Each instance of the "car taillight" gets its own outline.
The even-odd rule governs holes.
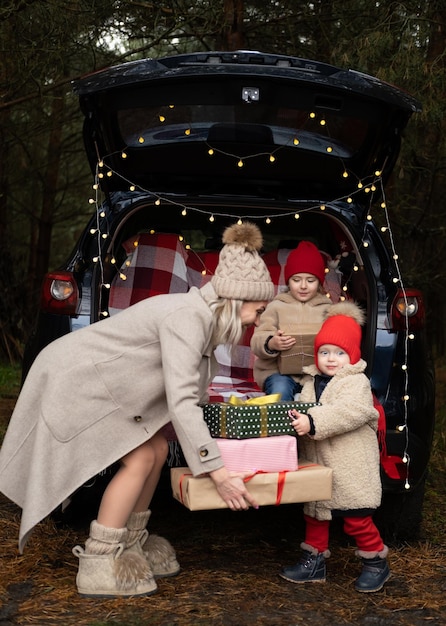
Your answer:
[[[41,308],[46,312],[68,315],[76,315],[79,303],[79,290],[75,279],[71,272],[52,272],[45,275],[43,282],[41,294]]]
[[[392,316],[392,328],[395,332],[403,330],[414,331],[420,330],[425,325],[425,307],[423,297],[420,291],[415,289],[409,289],[405,290],[399,289],[394,299],[391,312]]]

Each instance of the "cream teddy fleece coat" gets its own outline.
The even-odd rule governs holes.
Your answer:
[[[332,379],[323,391],[319,400],[321,405],[312,408],[310,413],[314,421],[315,435],[300,437],[298,443],[300,456],[312,462],[333,468],[333,490],[331,500],[305,503],[304,508],[305,513],[320,520],[328,520],[332,518],[332,510],[351,511],[357,509],[376,508],[380,505],[382,493],[379,464],[379,449],[377,437],[378,411],[374,408],[369,378],[364,374],[366,363],[361,359],[357,364],[344,366]],[[307,375],[304,380],[304,384],[299,400],[305,402],[315,402],[314,376],[321,372],[313,365],[304,369]]]

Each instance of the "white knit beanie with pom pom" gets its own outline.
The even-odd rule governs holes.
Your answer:
[[[227,227],[223,234],[222,240],[224,245],[219,256],[219,262],[211,281],[217,295],[224,298],[248,301],[268,301],[274,297],[274,287],[267,267],[259,253],[263,243],[262,235],[259,229],[254,223],[245,222]]]

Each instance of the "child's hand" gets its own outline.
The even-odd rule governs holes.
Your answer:
[[[311,429],[311,424],[309,419],[307,415],[300,413],[295,409],[291,409],[288,413],[291,420],[291,424],[298,435],[301,436],[305,435],[309,433]]]
[[[276,351],[282,351],[287,350],[293,346],[296,342],[295,338],[289,335],[284,335],[282,330],[277,330],[275,334],[269,341],[269,348]]]

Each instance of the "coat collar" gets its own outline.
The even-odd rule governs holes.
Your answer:
[[[340,379],[353,374],[363,373],[367,366],[366,362],[361,358],[356,364],[350,364],[346,365],[333,376],[333,378]],[[321,375],[321,373],[315,364],[303,367],[303,372],[312,376]]]

